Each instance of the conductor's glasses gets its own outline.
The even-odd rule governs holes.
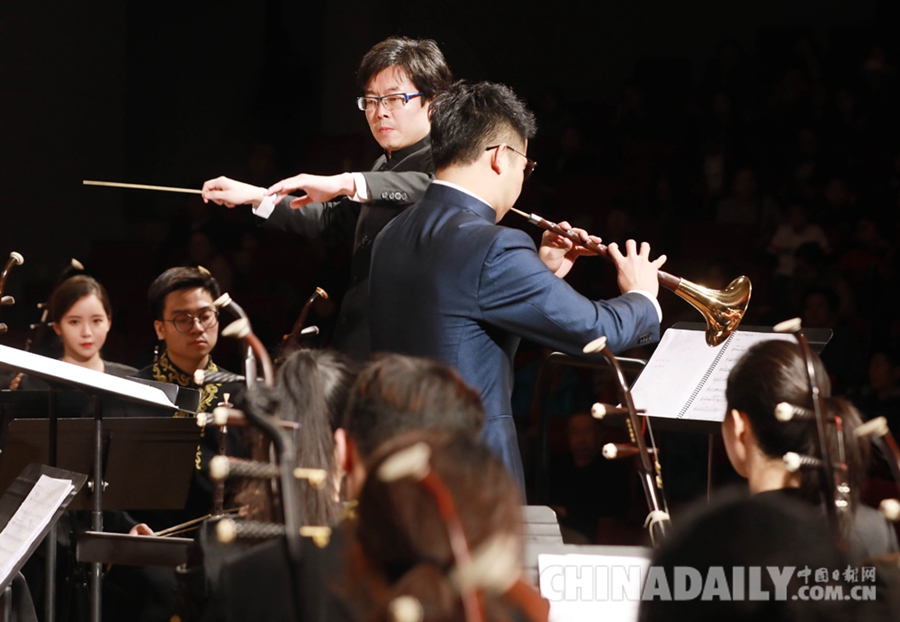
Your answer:
[[[167,322],[171,322],[178,331],[184,333],[190,332],[193,328],[195,322],[199,323],[200,327],[204,329],[214,328],[218,322],[218,311],[213,309],[205,309],[197,316],[187,313],[180,313],[170,320],[162,320]]]
[[[357,97],[356,100],[359,109],[363,111],[375,111],[378,107],[379,103],[388,111],[396,110],[406,105],[410,99],[423,96],[422,92],[404,93],[391,94],[379,97]]]

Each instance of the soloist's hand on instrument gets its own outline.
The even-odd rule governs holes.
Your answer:
[[[266,195],[277,195],[276,199],[280,201],[283,197],[298,191],[306,192],[305,196],[295,199],[289,204],[292,209],[299,209],[311,202],[324,202],[329,201],[339,196],[353,196],[357,193],[354,177],[351,173],[342,173],[337,175],[327,176],[300,174],[283,180],[273,185],[266,191]]]
[[[202,197],[205,203],[211,201],[219,205],[223,205],[232,208],[238,205],[250,204],[255,208],[261,203],[265,195],[265,189],[249,184],[221,176],[205,182],[202,189]]]
[[[595,251],[576,244],[571,240],[554,232],[548,230],[544,232],[538,254],[543,263],[559,278],[565,277],[572,267],[577,257],[584,255],[597,255]],[[601,238],[589,235],[584,229],[572,228],[568,222],[562,222],[558,225],[565,230],[575,232],[585,242],[592,241],[598,244],[602,242]]]
[[[621,292],[625,293],[635,290],[643,290],[656,297],[659,289],[658,270],[666,262],[666,256],[662,255],[654,261],[650,261],[650,247],[648,243],[643,242],[638,253],[635,240],[626,240],[626,255],[622,254],[617,244],[613,243],[608,246],[608,255],[616,264],[618,276],[617,280]]]

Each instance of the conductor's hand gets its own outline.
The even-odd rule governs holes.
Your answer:
[[[266,191],[266,195],[276,195],[276,200],[280,201],[283,197],[298,191],[305,191],[305,196],[292,200],[289,206],[294,209],[299,209],[311,202],[327,202],[338,196],[354,196],[356,192],[355,180],[351,173],[343,173],[338,175],[324,176],[301,174],[283,180],[273,185]]]
[[[543,263],[559,278],[565,277],[571,269],[577,257],[584,255],[597,255],[594,251],[577,244],[565,237],[551,231],[545,231],[542,237],[541,244],[538,254]],[[573,230],[584,242],[591,241],[599,244],[602,240],[595,236],[589,236],[585,230],[571,227],[569,223],[564,221],[558,225],[565,230]]]
[[[219,205],[224,205],[230,208],[240,205],[249,204],[255,207],[259,206],[265,194],[265,189],[221,176],[204,183],[202,189],[202,197],[205,203],[211,201]]]
[[[643,242],[638,253],[635,240],[627,240],[625,244],[626,254],[622,255],[616,242],[608,245],[608,254],[617,267],[619,289],[623,293],[635,290],[643,290],[656,297],[659,289],[657,272],[659,268],[666,262],[666,256],[662,255],[654,261],[650,261],[650,247],[648,243]]]

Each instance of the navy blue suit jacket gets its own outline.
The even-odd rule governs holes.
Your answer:
[[[586,343],[604,334],[613,352],[659,339],[659,319],[653,303],[643,294],[629,293],[607,301],[592,301],[581,295],[554,274],[539,260],[533,240],[524,232],[495,224],[496,213],[489,205],[458,189],[432,182],[422,199],[386,226],[375,240],[370,277],[370,316],[372,349],[436,358],[457,369],[464,380],[479,390],[489,424],[495,418],[510,418],[514,355],[521,337],[569,354],[579,354]]]

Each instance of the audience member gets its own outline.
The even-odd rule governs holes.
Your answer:
[[[605,431],[589,413],[580,413],[571,416],[567,423],[566,431],[568,451],[552,458],[549,466],[550,504],[556,513],[566,542],[582,543],[597,542],[598,531],[614,530],[627,511],[630,498],[630,470],[625,462],[605,459],[601,454]]]
[[[892,435],[896,438],[900,438],[900,353],[895,346],[876,350],[870,358],[868,372],[868,383],[861,388],[854,396],[854,402],[867,420],[882,416],[887,419]]]
[[[840,321],[838,314],[839,298],[831,287],[817,287],[809,290],[804,294],[801,304],[801,319],[804,327],[831,329],[833,333],[821,356],[829,375],[836,394],[843,394],[861,384],[865,376],[865,359],[862,346],[858,338],[846,324]]]

